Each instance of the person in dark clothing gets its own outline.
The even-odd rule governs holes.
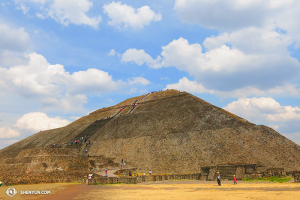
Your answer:
[[[217,182],[220,187],[221,185],[221,179],[220,172],[217,172]]]

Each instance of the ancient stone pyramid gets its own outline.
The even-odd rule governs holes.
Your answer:
[[[97,110],[83,117],[64,127],[45,131],[39,132],[10,146],[0,150],[0,158],[6,170],[18,170],[17,165],[22,165],[22,170],[27,173],[34,172],[50,172],[54,170],[81,171],[96,171],[105,166],[103,163],[118,167],[123,158],[126,162],[126,166],[134,167],[137,171],[142,173],[151,170],[156,173],[194,173],[199,172],[200,167],[207,166],[233,164],[255,164],[271,168],[283,168],[287,171],[300,170],[300,146],[268,127],[254,124],[188,93],[175,90],[168,90],[161,92],[156,92],[128,99],[114,106]],[[71,142],[87,135],[92,144],[71,144]]]

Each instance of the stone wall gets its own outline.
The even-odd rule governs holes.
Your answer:
[[[80,172],[73,172],[57,171],[55,172],[37,173],[17,174],[6,175],[0,174],[0,180],[6,185],[27,184],[48,183],[69,182],[81,182],[84,177],[84,175],[88,175],[88,173]]]
[[[90,184],[112,184],[121,183],[130,184],[134,184],[151,181],[155,181],[174,180],[183,180],[181,179],[190,180],[200,180],[201,174],[174,174],[172,175],[161,175],[141,176],[130,176],[110,177],[96,177],[98,178],[92,177],[92,178],[89,183]]]

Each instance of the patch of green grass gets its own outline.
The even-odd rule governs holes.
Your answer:
[[[275,176],[271,176],[273,177],[263,178],[263,177],[256,179],[244,178],[243,181],[252,182],[267,182],[282,183],[286,182],[292,179],[292,177],[291,176],[281,177],[279,178]]]

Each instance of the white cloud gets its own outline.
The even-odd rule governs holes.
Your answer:
[[[231,91],[227,91],[213,90],[205,88],[201,83],[197,83],[196,81],[191,81],[187,79],[189,78],[183,77],[176,83],[172,84],[168,84],[165,89],[175,89],[192,93],[207,93],[214,94],[223,98],[233,97],[242,98],[255,95],[256,96],[267,96],[265,95],[271,96],[300,97],[300,88],[296,88],[297,86],[298,85],[286,84],[284,85],[279,87],[279,86],[269,89],[265,90],[261,90],[257,88],[253,87],[247,87],[236,89]]]
[[[245,54],[249,55],[266,54],[284,54],[285,56],[289,56],[289,52],[286,49],[289,45],[293,43],[292,39],[286,35],[279,33],[274,30],[263,29],[259,29],[254,27],[244,28],[244,29],[229,33],[221,33],[217,36],[212,36],[205,39],[202,45],[209,50],[220,48],[223,44],[231,44],[233,49],[237,49]]]
[[[265,46],[272,41],[277,41],[277,44],[269,48],[277,48],[277,50],[262,50],[255,55],[255,47],[244,47],[240,44],[242,51],[234,46],[231,48],[223,44],[225,41],[219,42],[220,38],[212,38],[204,44],[210,47],[209,51],[202,53],[202,48],[200,44],[189,44],[187,40],[183,38],[179,38],[178,40],[174,40],[167,45],[162,47],[161,57],[153,58],[143,50],[129,49],[122,55],[121,62],[134,62],[139,65],[145,64],[152,68],[169,67],[173,66],[182,71],[186,71],[192,76],[194,76],[197,83],[201,83],[204,87],[210,90],[212,89],[222,91],[231,91],[247,87],[256,88],[260,90],[264,90],[287,84],[289,81],[294,80],[300,76],[300,64],[296,59],[291,57],[282,47],[288,43],[284,38],[274,38],[275,33],[266,32],[264,36],[271,40],[266,42],[261,46]],[[217,40],[213,46],[213,39]],[[260,38],[258,40],[264,40]]]
[[[68,117],[73,120],[77,120],[81,118],[83,116],[70,116],[72,117]]]
[[[1,64],[9,66],[10,65],[23,64],[27,62],[27,59],[24,58],[24,53],[28,51],[32,48],[32,46],[30,42],[29,34],[27,33],[23,27],[17,28],[13,28],[5,24],[0,23],[0,31],[1,35],[0,40],[0,66]]]
[[[158,55],[156,59],[154,59],[148,54],[143,50],[131,49],[127,49],[125,53],[122,54],[121,61],[126,63],[129,62],[134,62],[139,65],[143,65],[145,63],[150,67],[155,68],[159,68],[162,66],[158,63],[161,61],[161,57],[159,56]]]
[[[116,82],[114,82],[111,75],[110,75],[106,72],[96,69],[87,69],[89,70],[74,72],[72,75],[66,74],[67,82],[64,83],[69,87],[68,92],[68,93],[72,94],[85,93],[94,92],[98,92],[103,93],[113,91],[119,89],[122,85],[122,81],[120,80]]]
[[[42,13],[37,13],[37,16],[43,19],[47,17],[51,17],[58,22],[66,26],[67,26],[71,23],[77,25],[86,25],[91,26],[96,29],[97,29],[101,20],[101,16],[93,17],[88,17],[86,13],[93,7],[93,3],[88,0],[15,0],[15,2],[20,4],[24,6],[26,2],[35,3],[41,5],[40,8]]]
[[[170,84],[167,85],[165,89],[175,89],[183,91],[185,91],[193,93],[209,93],[209,92],[203,85],[199,84],[195,81],[191,81],[189,80],[185,77],[181,78],[178,83]]]
[[[57,109],[66,111],[70,111],[78,109],[82,109],[82,104],[87,102],[86,94],[101,93],[109,92],[120,89],[124,83],[120,80],[115,82],[108,73],[97,69],[89,69],[85,71],[79,71],[72,74],[66,72],[63,66],[58,64],[54,65],[49,64],[43,56],[35,53],[33,53],[28,55],[29,62],[27,65],[23,65],[7,68],[0,68],[0,92],[7,94],[15,94],[30,99],[35,100],[40,102],[43,108],[48,109]]]
[[[300,2],[297,0],[278,1],[270,0],[257,0],[251,1],[229,0],[216,0],[212,1],[200,0],[176,0],[174,9],[184,23],[198,24],[203,27],[213,29],[218,29],[224,31],[234,31],[248,27],[267,28],[271,29],[278,28],[286,32],[287,35],[299,42],[300,40],[299,31],[300,31],[298,18],[300,17],[299,8],[300,10]]]
[[[134,77],[130,79],[126,79],[128,80],[129,85],[139,84],[143,85],[147,85],[151,83],[151,82],[143,77]]]
[[[138,90],[136,87],[134,88],[129,88],[131,89],[127,92],[125,93],[129,94],[132,94],[137,92]]]
[[[282,106],[272,98],[268,97],[269,98],[263,97],[259,98],[253,97],[255,98],[242,98],[227,105],[223,108],[226,110],[251,121],[265,121],[270,123],[279,122],[283,122],[300,121],[300,110],[297,106],[293,107],[289,106]]]
[[[65,126],[71,122],[66,119],[62,119],[59,117],[52,118],[48,117],[46,113],[38,112],[34,112],[23,115],[20,119],[18,119],[15,125],[17,127],[22,130],[28,130],[34,132],[45,130],[47,130],[61,127]]]
[[[229,104],[222,109],[224,109],[246,119],[252,122],[267,125],[282,134],[291,139],[299,144],[300,140],[299,133],[300,126],[299,122],[300,118],[300,108],[296,106],[295,107],[289,106],[282,106],[276,101],[272,98],[268,97],[268,98],[264,97],[258,98],[242,98]]]
[[[279,128],[279,126],[275,125],[269,125],[269,127],[274,129],[275,130]]]
[[[114,49],[110,49],[112,50],[106,55],[111,56],[115,56],[116,55],[120,57],[121,56],[120,53],[116,52]]]
[[[108,98],[107,101],[111,102],[115,102],[110,98]]]
[[[25,5],[21,3],[22,4],[18,7],[17,8],[17,9],[22,10],[23,14],[27,14],[27,13],[29,9],[29,8],[25,6]]]
[[[7,126],[5,127],[0,127],[0,139],[4,139],[15,138],[20,137],[20,134],[16,131],[12,129]]]
[[[116,2],[115,4],[114,0],[112,3],[103,5],[104,12],[111,20],[107,23],[110,25],[119,28],[120,28],[123,24],[125,28],[130,27],[134,29],[143,29],[144,27],[145,26],[150,24],[150,22],[155,21],[160,21],[162,18],[161,14],[157,14],[152,10],[151,10],[149,6],[145,6],[136,9],[132,7],[125,4],[122,5],[121,2]]]
[[[108,56],[114,56],[116,53],[114,49],[110,49],[112,50],[108,53]]]

